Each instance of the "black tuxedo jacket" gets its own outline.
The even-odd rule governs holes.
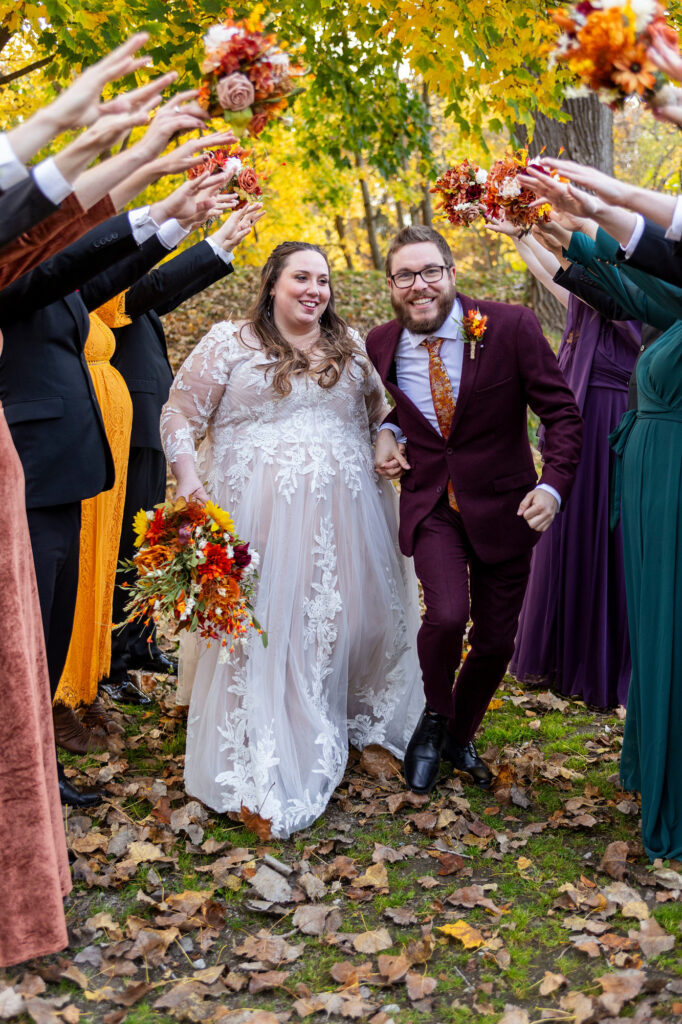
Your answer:
[[[26,505],[30,508],[64,504],[85,499],[113,486],[114,468],[103,422],[83,350],[90,330],[88,313],[134,281],[167,251],[154,237],[139,248],[134,241],[127,217],[111,219],[0,293],[0,324],[5,338],[0,363],[0,400],[24,469],[26,481]],[[45,290],[51,295],[73,286],[72,277],[79,264],[83,276],[113,260],[118,260],[126,250],[129,255],[106,275],[91,276],[77,293],[43,303]],[[14,293],[14,301],[7,300],[7,293]],[[46,276],[45,266],[51,267],[51,273]]]
[[[665,228],[647,219],[643,235],[628,260],[621,248],[617,255],[618,262],[625,261],[627,265],[650,274],[660,279],[678,286],[682,286],[682,243],[665,238]]]
[[[58,209],[41,191],[31,176],[30,176],[0,193],[0,247],[10,242]]]
[[[200,242],[152,271],[130,288],[126,294],[126,312],[133,322],[115,330],[116,350],[111,362],[123,376],[130,391],[133,407],[131,447],[145,447],[162,451],[159,426],[161,410],[167,399],[173,379],[173,371],[168,358],[165,335],[160,317],[174,309],[193,295],[203,290],[232,271],[232,266],[225,263],[206,242]]]

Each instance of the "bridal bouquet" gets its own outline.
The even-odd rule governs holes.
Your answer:
[[[192,168],[187,172],[189,178],[194,178],[202,174],[207,170],[211,173],[225,172],[229,177],[222,191],[237,194],[239,198],[237,209],[255,200],[262,195],[261,180],[253,167],[248,165],[244,161],[251,155],[251,150],[242,149],[238,144],[234,144],[228,148],[220,148],[212,150],[208,150],[203,153],[203,163]]]
[[[535,223],[549,220],[550,205],[532,206],[537,197],[533,191],[521,185],[518,178],[528,164],[528,154],[526,148],[515,153],[509,153],[502,159],[495,161],[488,174],[485,190],[484,201],[486,219],[497,220],[503,217],[510,223],[528,232]],[[547,172],[555,176],[557,172]]]
[[[580,81],[584,89],[596,92],[600,100],[614,108],[620,107],[628,96],[638,95],[650,101],[665,82],[665,77],[648,58],[647,50],[654,40],[653,32],[663,34],[670,43],[676,45],[678,34],[666,24],[664,8],[655,0],[594,0],[571,4],[567,10],[555,12],[551,15],[562,31],[552,56],[555,62],[564,62]]]
[[[122,564],[124,568],[134,567],[138,574],[125,609],[129,617],[166,622],[176,631],[198,631],[203,638],[217,640],[232,653],[235,641],[245,642],[250,629],[256,629],[266,645],[267,638],[253,614],[252,602],[257,576],[258,554],[239,538],[230,516],[215,504],[180,498],[156,506],[150,511],[139,510],[134,519],[135,544],[139,549],[133,559]]]
[[[282,113],[292,96],[303,90],[296,87],[295,80],[305,73],[305,69],[293,63],[288,53],[278,46],[274,36],[265,34],[261,22],[249,20],[234,21],[229,10],[226,19],[210,28],[204,38],[205,56],[202,69],[205,76],[199,93],[199,102],[211,116],[223,115],[234,129],[244,128],[253,136],[259,135],[270,120]]]
[[[443,211],[450,223],[456,226],[469,226],[481,213],[479,206],[484,201],[487,172],[476,164],[465,159],[446,170],[439,178],[430,191],[438,195],[440,202],[439,209]]]

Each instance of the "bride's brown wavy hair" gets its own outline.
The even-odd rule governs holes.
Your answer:
[[[272,289],[279,278],[290,256],[301,251],[312,251],[320,254],[329,268],[327,256],[323,249],[316,245],[302,242],[283,242],[272,251],[262,269],[259,293],[248,315],[246,324],[258,339],[264,353],[274,361],[265,365],[266,373],[272,373],[272,387],[281,397],[291,393],[291,377],[295,374],[311,373],[311,361],[309,355],[290,344],[279,332],[272,317]],[[338,382],[345,369],[354,358],[358,358],[363,376],[369,376],[370,368],[366,355],[352,339],[347,323],[336,312],[334,294],[330,279],[330,296],[328,304],[319,320],[320,340],[316,347],[322,352],[322,359],[314,373],[319,385],[324,388],[331,388]]]

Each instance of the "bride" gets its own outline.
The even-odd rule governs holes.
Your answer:
[[[415,644],[419,618],[414,571],[398,552],[396,494],[391,484],[374,476],[371,439],[387,411],[383,389],[358,337],[336,313],[326,256],[320,247],[288,241],[274,248],[262,270],[260,291],[248,321],[216,323],[183,364],[162,415],[162,439],[181,495],[213,500],[231,513],[239,532],[261,556],[254,614],[268,634],[267,649],[254,634],[245,648],[238,645],[226,664],[219,659],[220,646],[186,633],[181,652],[181,674],[192,684],[184,778],[189,793],[218,811],[238,811],[242,803],[272,821],[273,834],[282,837],[311,824],[321,814],[344,774],[349,741],[358,748],[377,743],[401,757],[423,706],[423,691]],[[195,459],[195,441],[202,440]]]

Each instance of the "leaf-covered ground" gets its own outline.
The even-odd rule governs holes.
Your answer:
[[[152,710],[124,714],[127,736],[110,752],[72,762],[69,772],[107,785],[110,798],[90,814],[68,812],[66,825],[76,887],[67,901],[70,950],[0,973],[0,1018],[51,1024],[97,1021],[136,1024],[177,1020],[269,1023],[355,1019],[380,1024],[426,1021],[520,1024],[531,1021],[677,1020],[682,1012],[681,920],[682,864],[649,864],[640,848],[638,803],[617,787],[617,766],[623,722],[543,691],[522,691],[509,679],[487,715],[479,746],[496,769],[495,788],[486,794],[445,772],[430,799],[406,791],[398,762],[379,748],[352,754],[345,778],[321,821],[285,842],[260,838],[241,822],[213,813],[188,797],[183,788],[184,713],[174,705],[173,681],[157,683]],[[255,816],[251,824],[265,836],[267,825]],[[154,688],[155,677],[141,676],[142,686]]]

